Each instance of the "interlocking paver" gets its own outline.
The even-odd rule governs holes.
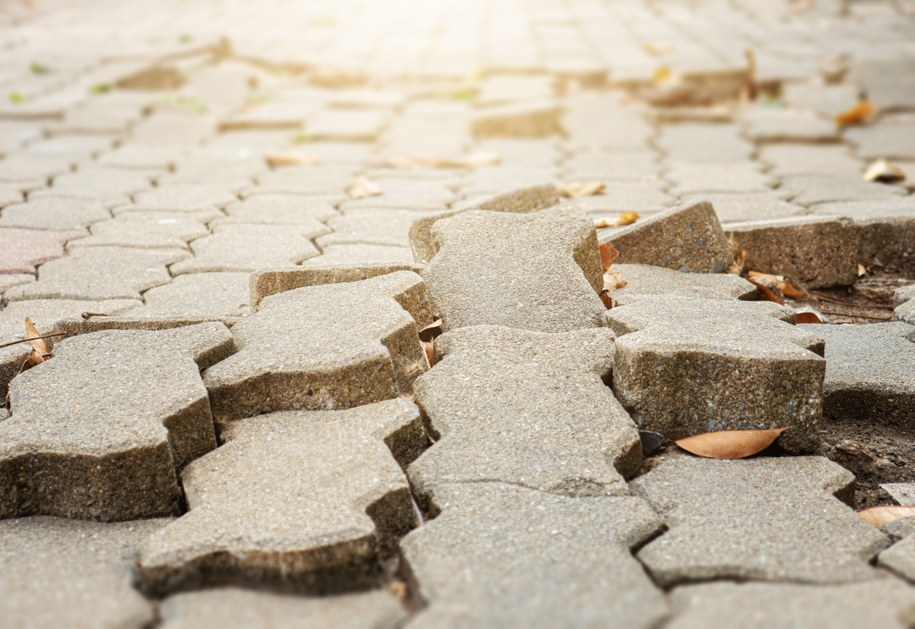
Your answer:
[[[410,210],[380,209],[368,209],[357,211],[351,211],[344,216],[328,218],[327,225],[332,231],[317,238],[315,243],[322,249],[332,245],[351,244],[369,244],[407,247],[410,243],[409,234],[410,227],[417,218],[417,212]]]
[[[872,200],[886,199],[905,194],[906,190],[902,187],[864,181],[862,178],[850,178],[831,173],[825,174],[819,174],[794,175],[783,177],[782,188],[792,195],[791,199],[794,203],[807,206],[832,202]]]
[[[147,249],[168,249],[187,250],[189,241],[209,235],[209,231],[203,223],[187,217],[185,213],[166,212],[146,213],[148,212],[122,214],[117,219],[100,221],[89,226],[90,235],[68,243],[69,251],[82,247],[121,247]]]
[[[251,272],[265,267],[299,263],[320,253],[310,239],[316,235],[306,226],[270,225],[266,224],[254,225],[226,224],[215,228],[212,234],[193,241],[190,246],[194,255],[170,265],[171,272],[175,274],[207,272]],[[316,227],[321,234],[325,231],[323,227]]]
[[[75,230],[82,229],[93,223],[111,218],[111,214],[102,203],[92,200],[61,198],[37,198],[20,204],[7,205],[0,210],[0,226],[52,230]]]
[[[861,178],[865,165],[853,156],[849,148],[844,145],[810,145],[786,143],[763,146],[760,150],[759,157],[761,161],[771,166],[771,173],[778,176],[826,173],[830,175],[853,179]]]
[[[827,142],[839,140],[839,134],[833,121],[825,119],[809,113],[787,109],[781,109],[762,107],[757,107],[744,113],[743,117],[747,125],[748,136],[754,141],[767,143],[772,142]]]
[[[310,196],[291,194],[256,194],[236,203],[232,203],[225,208],[227,216],[212,221],[213,226],[228,224],[265,224],[302,225],[310,234],[321,235],[322,229],[329,231],[323,224],[326,220],[339,215],[333,208],[332,197]]]
[[[390,114],[385,110],[326,109],[306,118],[305,129],[309,136],[319,141],[370,141],[380,134]]]
[[[216,447],[208,397],[198,370],[233,350],[231,335],[221,323],[156,332],[106,331],[69,338],[55,345],[54,358],[14,379],[10,386],[11,417],[0,424],[0,468],[6,489],[0,502],[3,517],[43,514],[90,519],[117,520],[176,514],[180,511],[179,471],[193,459]]]
[[[222,582],[271,581],[320,592],[372,581],[379,569],[376,556],[391,535],[401,535],[414,526],[415,518],[407,480],[397,460],[410,460],[425,440],[418,408],[404,400],[392,400],[342,411],[280,412],[232,422],[220,432],[225,444],[192,464],[181,475],[190,511],[148,539],[140,560],[140,574],[146,586],[158,591],[171,591]]]
[[[737,222],[765,220],[805,214],[807,210],[803,207],[783,200],[784,196],[778,190],[761,192],[709,193],[695,193],[684,196],[679,201],[684,204],[691,204],[706,201],[712,204],[721,223],[726,224]]]
[[[911,159],[915,158],[915,124],[910,123],[906,124],[900,123],[898,124],[880,124],[847,131],[846,136],[851,142],[857,145],[857,152],[863,159]]]
[[[32,192],[29,196],[30,200],[54,197],[81,199],[102,204],[108,207],[129,203],[131,196],[149,188],[151,184],[149,178],[140,173],[110,168],[82,168],[74,172],[54,177],[51,187]]]
[[[541,137],[556,134],[560,128],[560,108],[558,102],[553,99],[543,99],[523,102],[516,102],[491,106],[478,110],[473,119],[472,126],[474,135],[481,138],[498,137]]]
[[[0,228],[0,274],[11,274],[34,273],[37,266],[64,255],[64,244],[69,240],[82,238],[86,233],[82,231],[56,232],[11,228]]]
[[[771,177],[761,172],[759,168],[754,162],[744,161],[734,161],[722,164],[688,163],[677,163],[670,167],[665,176],[673,182],[671,194],[682,195],[700,192],[756,192],[769,190],[773,181]]]
[[[383,264],[412,264],[414,258],[412,250],[408,247],[402,246],[367,244],[343,244],[323,247],[320,255],[308,259],[303,262],[302,266],[329,266]]]
[[[755,286],[740,277],[729,274],[687,273],[656,266],[635,264],[615,264],[611,269],[627,282],[625,286],[613,290],[610,295],[616,304],[623,304],[647,295],[670,295],[684,297],[697,297],[706,299],[743,300],[752,300],[756,298],[757,290]]]
[[[115,214],[127,212],[159,212],[163,211],[180,212],[190,212],[221,208],[239,199],[223,186],[204,184],[177,184],[138,193],[134,196],[134,203],[114,209]]]
[[[642,214],[660,211],[672,205],[675,199],[662,190],[662,185],[658,182],[626,182],[610,182],[600,194],[589,196],[575,197],[568,199],[567,203],[595,216],[603,216],[609,213],[635,211]]]
[[[751,157],[754,149],[753,145],[742,138],[740,130],[736,125],[717,124],[683,123],[676,125],[669,125],[664,128],[659,139],[659,145],[666,153],[669,161],[691,163],[728,163],[745,160]]]
[[[249,273],[195,273],[179,275],[170,283],[155,287],[145,292],[143,296],[145,305],[124,312],[121,318],[171,319],[192,321],[197,320],[220,320],[231,322],[250,313],[249,300]]]

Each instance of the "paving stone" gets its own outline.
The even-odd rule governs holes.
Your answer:
[[[0,226],[53,230],[80,230],[93,223],[111,218],[111,214],[102,203],[88,200],[63,198],[40,198],[23,203],[5,206],[0,212]]]
[[[476,143],[475,150],[481,153],[498,156],[500,164],[508,164],[516,166],[529,166],[552,167],[561,159],[561,151],[558,142],[552,138],[497,138]]]
[[[319,247],[344,244],[377,244],[405,247],[409,245],[409,231],[418,214],[414,211],[403,210],[377,209],[379,210],[367,210],[329,219],[326,225],[333,231],[317,238],[316,243]]]
[[[783,196],[779,191],[733,193],[695,193],[684,196],[679,201],[683,204],[691,204],[706,201],[712,204],[719,219],[722,224],[750,221],[767,220],[805,214],[807,210],[801,206],[783,200]]]
[[[150,188],[150,179],[141,173],[110,168],[88,168],[54,177],[51,187],[33,191],[29,196],[30,201],[43,198],[58,197],[81,199],[98,203],[108,207],[128,203],[132,195]]]
[[[915,124],[908,124],[880,124],[847,130],[846,137],[857,146],[857,154],[864,159],[915,159]]]
[[[742,117],[747,126],[748,136],[756,142],[823,142],[838,141],[839,135],[834,120],[828,120],[809,113],[792,110],[763,107],[757,107],[744,112]]]
[[[693,194],[699,192],[750,192],[767,191],[774,182],[770,176],[762,173],[754,162],[737,161],[723,164],[689,163],[676,163],[669,168],[665,176],[674,183],[671,193],[677,195]]]
[[[114,299],[140,299],[140,292],[172,281],[166,266],[186,255],[178,252],[143,250],[114,247],[87,247],[74,250],[69,256],[51,261],[42,265],[38,273],[38,281],[27,285],[11,288],[5,295],[6,300],[40,299],[82,299],[91,300]]]
[[[694,297],[706,299],[738,300],[755,300],[757,293],[756,287],[742,278],[731,274],[686,273],[656,266],[636,264],[615,264],[611,268],[623,279],[627,282],[626,286],[613,290],[610,295],[616,304],[624,304],[647,295],[669,295],[681,297]]]
[[[906,322],[915,326],[915,284],[896,290],[896,300],[897,306],[894,312],[894,318]]]
[[[454,192],[443,186],[413,185],[403,184],[399,186],[389,186],[383,189],[382,194],[344,202],[338,206],[342,213],[354,210],[386,208],[395,209],[410,209],[423,212],[444,210],[455,198]]]
[[[171,283],[156,287],[145,292],[143,296],[146,305],[126,311],[121,318],[175,319],[188,321],[217,320],[231,322],[250,313],[249,298],[249,273],[194,273],[177,276]]]
[[[691,163],[728,163],[748,160],[752,155],[754,149],[753,145],[742,138],[740,130],[736,125],[717,124],[684,123],[664,126],[658,141],[658,146],[667,153],[668,161]]]
[[[45,138],[29,144],[22,154],[50,158],[62,157],[79,160],[96,157],[113,146],[113,140],[109,137],[78,134],[80,135],[67,135]]]
[[[613,361],[613,334],[607,329],[579,330],[557,335],[493,326],[471,326],[437,337],[436,352],[443,358],[416,382],[416,397],[437,440],[408,470],[413,488],[423,499],[435,502],[440,491],[452,484],[495,483],[525,487],[551,493],[578,496],[618,495],[628,493],[623,478],[636,474],[641,462],[641,446],[635,426],[621,405],[613,398],[602,379],[609,377]]]
[[[467,626],[488,627],[511,626],[606,626],[646,627],[657,626],[667,614],[667,604],[629,552],[660,530],[661,523],[642,501],[631,497],[573,498],[504,485],[452,485],[440,496],[442,513],[432,521],[410,533],[401,543],[402,553],[415,582],[416,593],[429,605],[412,620],[410,626]]]
[[[668,207],[674,202],[673,198],[661,190],[663,186],[658,182],[612,182],[599,194],[595,195],[569,198],[566,203],[595,216],[604,216],[608,213],[628,211],[636,211],[641,214],[660,211]]]
[[[139,574],[146,587],[158,592],[201,587],[213,583],[271,582],[320,593],[371,583],[379,576],[378,554],[393,536],[400,536],[414,526],[415,518],[409,486],[399,463],[414,456],[425,440],[418,408],[405,400],[391,400],[344,411],[280,412],[229,423],[220,433],[225,444],[187,467],[182,476],[189,512],[149,538],[142,551]]]
[[[855,477],[842,467],[822,457],[791,457],[720,461],[680,455],[670,459],[630,483],[633,492],[650,503],[664,519],[669,530],[642,548],[637,555],[658,584],[666,586],[716,579],[837,583],[866,580],[874,576],[868,561],[889,542],[885,536],[836,497],[850,497]]]
[[[331,266],[381,264],[395,264],[413,266],[413,253],[409,247],[385,245],[363,244],[343,244],[324,247],[320,255],[305,260],[301,265],[306,266]]]
[[[239,199],[222,186],[202,184],[182,184],[164,187],[138,193],[134,197],[134,203],[114,209],[116,214],[127,212],[160,212],[164,211],[175,212],[192,212],[223,207]]]
[[[0,228],[0,274],[29,273],[34,273],[38,266],[50,260],[58,258],[64,255],[64,245],[68,240],[80,238],[86,234],[82,231],[54,232],[12,228]]]
[[[318,112],[306,118],[305,129],[309,137],[319,141],[372,141],[380,134],[387,121],[389,115],[387,111],[379,110],[362,110],[331,109]]]
[[[860,420],[870,423],[881,422],[907,426],[915,424],[915,328],[903,322],[890,322],[867,325],[811,325],[811,332],[826,340],[826,374],[823,385],[825,416],[831,420]]]
[[[127,143],[103,155],[95,161],[99,166],[113,168],[134,169],[144,171],[154,170],[159,171],[165,171],[174,165],[181,151],[169,146],[150,146]]]
[[[353,182],[356,176],[353,168],[349,166],[319,166],[288,167],[279,169],[257,178],[258,186],[257,190],[274,193],[278,193],[327,196],[334,195],[345,196],[344,192]],[[256,189],[246,191],[248,195]]]
[[[809,145],[788,143],[764,146],[760,148],[759,159],[772,167],[770,173],[781,176],[790,175],[821,174],[852,179],[861,179],[865,166],[860,160],[854,157],[846,145]]]
[[[164,519],[119,523],[84,522],[45,517],[34,517],[0,521],[0,534],[5,542],[0,549],[0,612],[7,627],[73,627],[90,625],[101,628],[140,626],[155,622],[152,604],[133,588],[132,560],[143,539],[166,524]]]
[[[329,231],[323,224],[327,219],[340,215],[333,207],[329,197],[314,197],[291,194],[286,195],[274,194],[259,194],[245,198],[239,202],[228,205],[225,209],[227,216],[213,221],[213,226],[229,224],[251,224],[294,225],[301,226],[310,233],[320,235],[322,230]]]
[[[472,133],[479,138],[504,137],[542,137],[560,133],[560,108],[558,102],[552,99],[541,100],[492,106],[477,110],[472,121]]]
[[[280,265],[297,264],[319,253],[310,240],[315,234],[309,233],[307,227],[278,225],[248,225],[231,224],[216,227],[213,234],[194,241],[190,246],[195,256],[177,262],[170,267],[173,274],[209,272],[252,272],[261,268]],[[325,231],[322,225],[320,234]]]
[[[74,160],[63,157],[51,157],[23,154],[17,154],[6,158],[0,161],[0,183],[14,184],[21,189],[32,189],[45,186],[50,178],[69,172],[72,168]]]
[[[551,166],[495,166],[476,170],[468,176],[460,191],[466,196],[485,194],[493,195],[509,191],[513,189],[547,185],[555,185],[559,183],[557,170]]]
[[[412,392],[412,380],[424,370],[425,356],[417,337],[416,324],[410,314],[424,307],[424,288],[418,276],[408,272],[398,272],[364,280],[305,287],[259,299],[252,295],[260,311],[236,323],[233,330],[239,352],[206,372],[204,377],[216,415],[231,418],[280,410],[345,408],[395,397]]]
[[[554,95],[554,80],[548,76],[497,75],[487,78],[480,83],[476,100],[477,105],[484,107],[518,101],[534,101],[551,99]]]
[[[209,235],[209,231],[203,223],[187,218],[185,214],[172,212],[152,213],[124,213],[116,219],[97,222],[90,226],[90,235],[68,243],[68,250],[84,247],[122,247],[146,249],[168,249],[187,250],[189,241]]]
[[[819,585],[759,583],[711,583],[677,588],[671,593],[673,607],[678,612],[667,626],[671,629],[699,629],[716,626],[726,626],[738,623],[742,629],[767,629],[771,627],[829,627],[837,629],[855,629],[866,626],[903,629],[915,619],[915,589],[895,579],[888,578],[861,583],[823,586]]]
[[[808,206],[831,202],[874,200],[885,199],[906,194],[906,190],[898,186],[867,182],[862,179],[829,174],[804,175],[788,176],[783,179],[782,188],[792,194],[792,203]]]
[[[839,114],[850,109],[858,100],[858,91],[853,85],[841,84],[829,84],[821,85],[809,83],[788,83],[782,86],[783,92],[782,96],[786,103],[799,108],[816,111],[833,119]]]
[[[54,358],[14,379],[10,386],[11,417],[0,424],[0,472],[8,489],[0,498],[0,512],[4,518],[41,514],[89,519],[122,520],[180,513],[180,490],[177,473],[192,460],[216,446],[207,393],[199,376],[199,369],[233,351],[231,336],[223,324],[206,324],[160,332],[106,331],[74,337],[55,344]]]
[[[634,152],[586,151],[575,151],[563,164],[563,178],[568,181],[582,180],[619,181],[642,181],[653,183],[659,178],[661,168],[656,154],[648,151]]]
[[[733,260],[733,256],[712,205],[706,202],[699,202],[689,205],[682,205],[671,208],[657,215],[601,236],[601,242],[610,242],[620,252],[619,263],[649,264],[691,272],[723,272]]]
[[[568,140],[569,147],[575,149],[600,147],[606,149],[625,151],[643,151],[649,146],[650,140],[654,132],[639,106],[620,104],[620,97],[614,94],[581,92],[573,98],[567,98],[561,123]],[[595,120],[600,120],[600,124],[595,124]]]
[[[805,327],[792,327],[793,312],[770,302],[727,301],[673,296],[646,296],[607,311],[606,317],[618,337],[612,389],[642,429],[655,430],[673,440],[714,430],[787,427],[792,428],[779,441],[789,451],[811,450],[818,443],[818,424],[822,414],[822,383],[825,370],[822,340]]]
[[[218,629],[234,626],[243,626],[253,629],[270,629],[281,626],[291,629],[308,629],[318,626],[352,629],[374,628],[385,629],[401,626],[407,619],[408,613],[393,595],[380,591],[324,597],[309,598],[234,588],[221,588],[180,594],[166,598],[161,607],[162,628],[167,629]]]
[[[20,285],[29,283],[35,281],[35,276],[32,274],[4,274],[0,276],[0,297],[4,291],[9,288]]]
[[[915,582],[915,537],[908,536],[887,549],[883,550],[878,557],[878,565],[887,569],[911,582]],[[915,610],[911,614],[915,617]]]
[[[577,211],[567,208],[557,208],[524,215],[474,210],[435,222],[431,232],[439,247],[438,252],[423,272],[432,309],[441,316],[445,330],[471,325],[490,324],[548,332],[564,331],[599,326],[604,309],[597,294],[603,283],[593,222]]]
[[[16,187],[0,184],[0,208],[23,202],[24,198],[21,192]]]

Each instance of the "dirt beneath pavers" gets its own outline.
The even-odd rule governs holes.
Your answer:
[[[835,324],[866,324],[883,322],[892,320],[895,306],[895,291],[900,288],[912,284],[915,280],[889,268],[872,268],[852,286],[810,291],[805,299],[786,299],[785,303],[793,308],[807,307],[815,309],[826,317],[826,323]]]

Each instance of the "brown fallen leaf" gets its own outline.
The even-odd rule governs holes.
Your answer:
[[[844,127],[861,123],[873,116],[876,111],[876,107],[869,100],[861,100],[853,107],[837,115],[835,119],[836,123],[839,127]]]
[[[761,296],[766,300],[779,304],[784,304],[784,300],[778,291],[777,286],[767,278],[761,278],[747,277],[747,280],[756,287]]]
[[[624,226],[631,224],[638,220],[639,216],[637,212],[621,212],[616,219],[600,218],[594,220],[594,225],[596,229]]]
[[[266,161],[271,168],[277,168],[286,166],[307,165],[313,165],[319,162],[320,158],[315,155],[299,151],[287,151],[266,155]]]
[[[808,294],[794,287],[784,276],[763,273],[754,271],[749,271],[747,279],[752,283],[758,287],[761,285],[775,293],[781,298],[783,296],[793,298],[805,298]]]
[[[826,318],[824,315],[812,308],[806,306],[800,307],[795,310],[795,324],[818,324],[826,322]]]
[[[30,318],[26,316],[25,323],[26,337],[34,350],[43,356],[49,354],[49,350],[46,344],[36,328]]]
[[[860,516],[875,526],[880,526],[903,518],[915,516],[915,506],[901,506],[893,505],[891,506],[879,506],[866,509],[858,512]]]
[[[431,369],[435,364],[434,340],[427,342],[421,342],[427,360],[428,366]]]
[[[352,199],[355,200],[367,197],[382,195],[383,191],[379,186],[366,177],[358,177],[353,184],[347,191],[348,196]]]
[[[900,183],[905,181],[906,177],[905,173],[900,167],[886,159],[881,159],[872,163],[867,169],[864,174],[864,179],[868,181],[889,184]]]
[[[603,290],[609,292],[626,286],[628,282],[621,276],[619,272],[611,270],[608,270],[603,273],[604,286]]]
[[[609,294],[609,292],[606,288],[599,293],[600,299],[605,308],[609,310],[613,307],[613,301]]]
[[[576,181],[566,183],[558,187],[558,191],[561,196],[568,197],[595,196],[606,188],[605,182],[593,181]]]
[[[732,247],[734,261],[726,268],[725,272],[731,274],[740,275],[744,272],[749,254],[746,250],[737,250],[736,247]]]
[[[599,251],[602,267],[602,271],[606,272],[614,261],[618,258],[619,252],[609,243],[603,243],[599,245]]]
[[[431,343],[433,339],[440,335],[442,332],[442,319],[438,319],[421,329],[418,333],[419,340],[423,342],[427,342]]]
[[[710,432],[674,441],[682,449],[701,457],[717,459],[737,459],[744,458],[757,454],[771,445],[787,428],[757,430],[731,430]]]

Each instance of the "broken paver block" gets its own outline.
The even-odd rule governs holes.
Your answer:
[[[857,279],[857,267],[858,259],[854,226],[850,220],[836,217],[794,217],[767,221],[728,224],[727,234],[736,248],[747,252],[746,267],[750,270],[786,276],[803,287],[816,288],[850,285]]]
[[[743,629],[770,629],[774,627],[828,627],[832,629],[859,629],[863,627],[879,627],[898,629],[910,626],[915,618],[915,589],[894,578],[883,578],[860,583],[836,585],[782,584],[768,583],[713,583],[678,587],[671,594],[675,617],[666,626],[670,629],[700,629],[738,625]]]
[[[558,102],[551,98],[538,101],[513,103],[483,108],[476,113],[472,122],[472,132],[478,138],[501,137],[542,137],[560,133],[560,107]]]
[[[362,629],[366,628],[389,629],[403,625],[409,613],[391,593],[380,591],[322,597],[303,597],[235,588],[220,588],[179,594],[164,599],[161,611],[162,629],[220,629],[243,626],[249,629],[273,629],[280,626],[289,629],[311,629],[315,627],[332,627],[336,629]]]
[[[377,577],[379,550],[414,526],[415,518],[409,485],[400,465],[414,459],[425,440],[418,408],[401,398],[341,411],[281,412],[230,422],[220,434],[226,444],[191,464],[182,475],[189,512],[150,538],[141,553],[140,575],[145,587],[159,593],[217,583],[272,582],[319,593],[364,585]]]
[[[51,232],[26,229],[0,228],[0,274],[33,273],[38,265],[64,255],[64,245],[68,240],[81,238],[85,235],[85,231]]]
[[[471,325],[490,324],[547,332],[557,332],[599,326],[605,309],[598,296],[603,284],[596,234],[591,220],[576,210],[561,207],[530,214],[509,214],[474,210],[436,222],[431,231],[439,246],[438,252],[423,272],[433,310],[441,316],[445,330]]]
[[[889,542],[886,536],[836,497],[851,498],[855,476],[824,457],[765,457],[735,461],[703,459],[677,454],[629,484],[634,494],[647,500],[664,519],[669,531],[646,545],[637,555],[658,583],[665,586],[715,579],[724,579],[836,583],[865,580],[874,576],[868,561]]]
[[[123,523],[100,523],[44,517],[0,520],[0,614],[6,627],[73,627],[90,625],[101,628],[140,627],[155,622],[152,604],[133,588],[133,557],[147,536],[163,527],[168,521],[163,519],[134,521]]]
[[[662,267],[638,264],[613,264],[611,269],[627,282],[626,286],[613,290],[609,295],[618,304],[627,303],[633,299],[647,295],[669,295],[683,297],[693,297],[709,299],[737,300],[754,300],[758,291],[754,285],[740,277],[730,274],[686,273]]]
[[[826,341],[826,373],[823,385],[824,413],[828,420],[865,420],[868,424],[882,422],[909,427],[915,426],[915,327],[901,321],[860,325],[811,325],[809,330]]]
[[[456,483],[505,483],[559,494],[592,496],[627,493],[623,478],[635,475],[641,463],[641,446],[635,425],[603,381],[609,377],[613,361],[613,333],[605,328],[550,334],[493,326],[471,326],[438,336],[434,347],[443,358],[415,383],[416,398],[437,437],[436,444],[409,467],[409,476],[418,495],[434,499],[441,487]]]
[[[195,255],[178,262],[170,267],[173,274],[209,272],[252,272],[264,267],[299,263],[320,253],[309,239],[315,235],[307,231],[307,227],[280,225],[243,225],[229,224],[216,228],[213,234],[194,241],[190,246]],[[319,234],[327,230],[322,227]]]
[[[882,551],[878,557],[878,565],[888,569],[911,582],[915,582],[915,536],[909,535],[889,548]]]
[[[793,311],[770,302],[729,301],[670,296],[646,296],[607,311],[606,316],[617,337],[612,389],[642,429],[654,430],[673,440],[715,430],[790,427],[779,441],[789,451],[811,451],[819,441],[817,431],[822,412],[822,385],[825,369],[822,340],[806,326],[792,326]]]
[[[427,604],[409,626],[494,627],[575,626],[654,627],[667,615],[667,604],[630,551],[657,533],[663,524],[644,502],[634,497],[571,498],[507,485],[471,484],[450,486],[439,498],[440,516],[409,534],[400,545],[418,596]]]
[[[225,325],[213,323],[160,332],[106,331],[69,338],[55,345],[53,358],[15,378],[10,385],[11,417],[0,424],[0,518],[40,514],[99,520],[123,520],[180,513],[181,490],[177,473],[191,461],[216,446],[208,396],[198,371],[233,350],[232,338]]]
[[[472,208],[497,212],[520,213],[534,212],[551,207],[560,203],[561,199],[555,186],[549,185],[515,190],[489,199]],[[457,214],[465,210],[453,209],[447,211],[419,218],[411,226],[409,236],[416,262],[424,264],[429,262],[434,256],[438,249],[432,235],[432,225],[437,221]]]
[[[733,256],[712,205],[706,202],[699,202],[689,205],[676,206],[650,218],[612,232],[601,238],[601,242],[610,242],[619,252],[618,263],[649,264],[688,272],[721,273],[733,262]]]
[[[408,272],[399,272],[359,281],[305,287],[271,296],[260,301],[258,312],[236,323],[232,330],[239,352],[209,369],[204,376],[217,417],[236,418],[280,410],[345,408],[410,394],[413,379],[425,369],[426,358],[417,336],[417,326],[410,312],[424,308],[423,285],[418,275]]]

